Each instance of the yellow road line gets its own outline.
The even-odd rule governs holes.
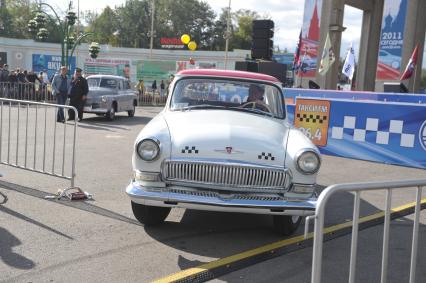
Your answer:
[[[154,281],[151,283],[163,283],[172,282],[189,277],[194,277],[198,274],[218,267],[225,266],[237,261],[248,258],[267,252],[272,252],[276,249],[291,245],[305,240],[304,235],[294,237],[269,244],[231,256],[220,259],[192,268],[187,269]],[[324,234],[333,233],[347,228],[352,227],[352,220],[344,223],[334,225],[324,229]],[[382,211],[371,215],[363,217],[359,219],[359,224],[365,223],[371,221],[384,217],[384,212]],[[396,213],[415,207],[415,202],[413,202],[391,209],[391,213]],[[307,239],[313,239],[313,234],[311,231],[308,235]],[[421,204],[426,204],[426,198],[421,200]]]

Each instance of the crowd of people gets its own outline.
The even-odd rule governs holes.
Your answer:
[[[47,90],[47,87],[50,83],[48,76],[46,72],[40,72],[37,74],[31,70],[29,71],[18,68],[9,70],[9,65],[5,64],[0,66],[0,96],[3,97],[22,99],[23,98],[32,98],[36,100],[42,100],[41,94]]]
[[[167,88],[166,85],[166,84],[163,79],[162,81],[161,79],[159,91],[158,89],[156,80],[153,81],[151,85],[151,91],[153,95],[158,94],[162,97],[167,95],[166,89],[168,89],[169,86],[173,78],[171,77],[169,81],[167,81]],[[140,79],[136,86],[137,91],[138,89],[139,95],[145,95],[146,93],[146,87],[143,79]]]

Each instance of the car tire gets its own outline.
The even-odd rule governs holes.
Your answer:
[[[128,116],[130,117],[134,117],[135,113],[135,106],[133,106],[133,109],[128,111]]]
[[[115,104],[113,104],[111,108],[106,114],[107,119],[110,121],[114,120],[116,111],[115,108]]]
[[[291,235],[296,231],[299,226],[301,222],[302,218],[301,216],[276,215],[273,216],[274,231],[282,235],[287,236]]]
[[[140,204],[133,202],[131,202],[133,214],[138,221],[146,226],[154,226],[163,223],[169,214],[171,209],[170,207],[161,207],[149,206]]]

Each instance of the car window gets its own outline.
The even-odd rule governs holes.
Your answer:
[[[129,80],[125,80],[124,83],[124,89],[126,90],[131,89],[130,82]]]
[[[89,87],[97,87],[99,86],[100,78],[88,78],[87,81]]]
[[[100,85],[98,86],[102,87],[114,89],[117,87],[117,81],[115,79],[103,78],[102,78],[100,82]]]
[[[234,110],[251,112],[259,114],[268,114],[283,119],[285,114],[283,110],[281,89],[273,85],[254,82],[234,80],[197,78],[193,79],[182,79],[177,82],[172,95],[171,104],[171,110],[197,109],[204,108],[221,108],[229,110]]]

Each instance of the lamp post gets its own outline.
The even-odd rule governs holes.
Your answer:
[[[151,18],[151,22],[150,39],[150,59],[152,59],[153,44],[154,32],[154,23],[155,5],[155,0],[152,0],[152,9],[151,14],[152,12]]]
[[[224,63],[225,70],[227,69],[228,53],[229,44],[229,40],[231,36],[230,27],[231,7],[231,0],[229,0],[228,12],[227,19],[227,25],[225,35],[224,37],[226,41],[225,42],[225,65]]]
[[[94,34],[92,33],[80,33],[75,36],[73,32],[77,17],[75,12],[72,9],[72,1],[70,1],[67,14],[62,21],[51,5],[43,2],[38,3],[38,11],[34,19],[29,21],[28,26],[29,31],[35,35],[39,40],[45,40],[49,35],[48,31],[45,27],[47,22],[47,17],[52,18],[52,16],[41,9],[44,7],[50,9],[54,15],[53,20],[58,23],[55,27],[59,30],[61,49],[61,65],[69,67],[70,60],[77,46],[83,38]],[[99,51],[99,45],[94,42],[90,46],[89,51],[92,58],[96,58]]]

